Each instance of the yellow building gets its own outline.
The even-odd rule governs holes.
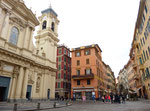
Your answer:
[[[43,11],[41,17],[39,17],[39,22],[30,9],[28,9],[22,0],[0,0],[0,101],[15,101],[32,100],[54,99],[55,95],[55,86],[56,70],[57,72],[56,65],[56,53],[58,38],[57,31],[57,27],[58,23],[57,16],[53,9],[49,8]],[[40,24],[40,28],[36,37],[36,48],[33,44],[33,34],[35,27]]]
[[[107,88],[109,91],[110,92],[116,93],[114,92],[116,92],[115,83],[115,78],[114,73],[110,67],[111,66],[107,65],[107,72],[105,78],[106,76],[106,82],[107,80],[106,84],[107,82]]]
[[[133,51],[132,55],[134,55],[135,56],[134,61],[135,65],[134,65],[136,73],[137,74],[135,78],[139,81],[139,89],[141,88],[142,93],[150,99],[150,71],[149,73],[150,67],[150,35],[150,1],[148,0],[141,0],[140,3],[140,5],[137,20],[135,28],[134,38],[132,43]],[[141,87],[140,88],[140,83],[143,86]]]

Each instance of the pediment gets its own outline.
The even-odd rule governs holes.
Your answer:
[[[39,25],[39,21],[38,20],[31,10],[27,8],[23,1],[21,0],[7,0],[7,2],[9,2],[12,6],[12,10],[16,11],[19,15],[22,15],[20,16],[24,18],[28,21],[31,21],[35,26]]]
[[[10,17],[10,21],[11,20],[14,22],[19,24],[20,26],[25,27],[26,25],[26,23],[21,19],[13,15],[11,15]]]

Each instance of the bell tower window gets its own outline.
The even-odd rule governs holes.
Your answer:
[[[47,21],[44,21],[42,26],[42,30],[45,29],[46,29]]]
[[[51,25],[51,30],[54,32],[55,25],[53,21]]]

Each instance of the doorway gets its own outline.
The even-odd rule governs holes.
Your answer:
[[[4,96],[5,98],[6,87],[0,87],[0,101],[4,101],[5,100]]]
[[[47,98],[50,99],[50,89],[48,89],[47,92]]]
[[[28,85],[27,88],[26,98],[29,100],[31,100],[31,96],[32,86],[30,85]]]
[[[12,78],[0,76],[0,101],[7,101],[9,88],[10,83],[10,79]]]

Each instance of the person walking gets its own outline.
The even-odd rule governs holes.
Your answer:
[[[106,94],[105,97],[105,101],[107,104],[108,99],[107,101],[108,98]]]
[[[104,96],[103,94],[102,99],[103,103],[105,103]]]
[[[111,103],[111,98],[109,94],[108,97],[108,103]]]

